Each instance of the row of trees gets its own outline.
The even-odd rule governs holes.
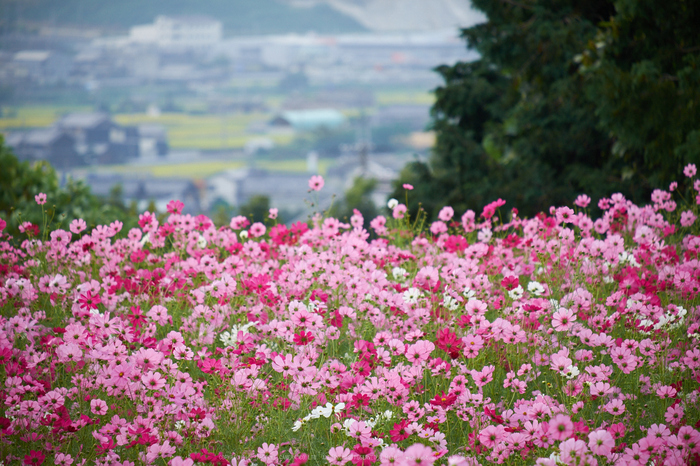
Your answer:
[[[660,1],[656,0],[472,0],[473,5],[487,15],[488,21],[462,31],[468,47],[478,50],[481,60],[437,68],[446,83],[436,90],[436,102],[432,110],[438,140],[429,164],[416,162],[403,171],[394,196],[402,200],[402,183],[414,184],[411,209],[416,212],[419,200],[431,216],[439,206],[450,204],[457,210],[476,209],[499,197],[529,216],[552,206],[570,204],[578,194],[585,193],[596,199],[619,191],[635,201],[646,199],[652,187],[659,187],[676,180],[682,183],[682,168],[686,163],[700,161],[700,13],[700,2],[693,0]]]

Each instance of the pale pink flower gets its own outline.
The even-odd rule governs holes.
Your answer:
[[[696,216],[692,211],[689,210],[682,212],[680,222],[683,227],[688,227],[692,226],[695,221],[697,217]]]
[[[85,221],[81,218],[79,219],[74,219],[71,223],[69,228],[72,233],[77,234],[81,233],[83,231],[87,228],[87,225]]]
[[[574,312],[565,308],[561,308],[553,314],[552,319],[552,324],[553,328],[557,331],[565,331],[569,329],[574,321],[576,321],[576,316]]]
[[[44,193],[40,193],[36,195],[35,196],[35,200],[38,205],[43,205],[45,204],[47,199],[47,195]]]
[[[549,436],[555,440],[562,441],[568,439],[573,434],[574,430],[574,426],[569,416],[560,413],[550,420],[549,425]]]
[[[266,231],[266,227],[261,223],[260,222],[256,222],[250,227],[249,232],[250,236],[254,238],[260,237],[260,236],[264,235]]]
[[[695,164],[688,164],[688,165],[684,167],[684,175],[687,177],[692,178],[697,173],[697,169]]]
[[[325,183],[323,177],[319,175],[313,175],[309,180],[309,188],[314,191],[319,191],[323,188]]]
[[[449,206],[444,206],[440,211],[438,215],[438,219],[444,222],[449,222],[452,218],[454,216],[454,212],[453,208]]]
[[[447,225],[442,221],[439,220],[432,223],[430,229],[431,233],[435,235],[440,235],[438,234],[444,233],[448,231]]]
[[[600,429],[589,433],[589,441],[588,445],[593,454],[604,456],[608,459],[610,457],[612,450],[615,446],[615,442],[613,437],[610,433],[603,429]]]
[[[258,448],[257,453],[257,458],[267,465],[277,464],[278,460],[278,449],[276,445],[272,444],[263,443],[261,447]]]
[[[338,446],[330,449],[328,454],[326,458],[329,463],[335,466],[342,466],[353,459],[353,455],[351,450],[343,446]]]
[[[91,411],[92,413],[98,415],[103,415],[107,414],[108,409],[108,405],[104,400],[98,399],[93,399],[90,401]]]
[[[403,219],[405,216],[406,211],[407,213],[407,209],[406,205],[402,204],[398,204],[392,211],[392,215],[394,219]]]
[[[582,194],[578,196],[574,202],[574,204],[578,206],[578,207],[585,208],[590,204],[591,200],[591,198],[585,194]]]
[[[433,464],[436,459],[431,448],[422,444],[417,443],[407,448],[404,454],[404,466],[429,466]]]
[[[414,188],[411,184],[405,183],[404,185],[403,183],[403,188],[410,191],[411,190],[415,189]]]

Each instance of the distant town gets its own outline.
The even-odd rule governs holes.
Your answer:
[[[186,199],[192,211],[210,213],[217,208],[234,209],[257,196],[267,196],[271,205],[284,210],[290,219],[303,211],[309,174],[324,174],[327,188],[320,202],[329,204],[331,195],[342,195],[358,176],[377,180],[373,198],[377,204],[383,204],[399,171],[408,161],[426,157],[433,142],[430,125],[431,90],[442,83],[435,66],[473,59],[454,29],[418,32],[323,35],[309,33],[225,38],[223,24],[213,17],[158,15],[151,24],[133,26],[125,35],[89,37],[84,31],[56,30],[6,40],[0,52],[0,131],[19,159],[31,161],[48,160],[64,178],[82,178],[98,194],[106,196],[117,187],[125,202],[155,203],[161,210],[170,199]]]

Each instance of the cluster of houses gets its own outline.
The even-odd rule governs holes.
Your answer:
[[[6,143],[20,160],[34,161],[46,160],[59,169],[67,169],[87,165],[123,164],[140,157],[149,156],[165,156],[168,152],[167,134],[163,127],[156,125],[124,126],[114,122],[107,113],[73,113],[60,117],[51,127],[11,132],[6,137]]]

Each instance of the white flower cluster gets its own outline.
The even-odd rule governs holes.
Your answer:
[[[468,300],[469,301],[476,299],[476,292],[470,288],[469,287],[465,287],[463,294]]]
[[[521,285],[518,285],[518,286],[508,292],[509,297],[513,300],[518,300],[522,298],[524,293],[524,291]]]
[[[403,293],[403,298],[405,302],[410,304],[415,303],[416,303],[421,296],[422,296],[422,292],[419,289],[412,287]]]
[[[659,330],[663,328],[666,328],[670,330],[678,328],[684,323],[684,319],[687,314],[687,310],[681,306],[677,306],[677,313],[673,314],[667,310],[659,319],[659,320],[655,325],[653,321],[646,319],[640,320],[640,326],[646,327],[653,326],[653,330]],[[628,308],[634,303],[629,303],[634,300],[628,300],[627,306]],[[651,332],[643,332],[642,333],[648,334]]]
[[[398,267],[394,267],[392,270],[392,274],[395,280],[402,282],[405,281],[408,274],[406,270],[404,268]]]
[[[633,254],[631,254],[625,251],[624,251],[618,255],[620,264],[622,264],[626,263],[634,267],[640,268],[640,265],[636,260]]]
[[[451,311],[453,311],[457,310],[459,306],[459,302],[454,298],[452,296],[445,294],[443,300],[443,306]]]
[[[250,322],[244,325],[239,326],[234,325],[230,331],[225,331],[220,334],[219,338],[226,347],[230,346],[234,346],[237,342],[237,338],[239,331],[243,331],[245,335],[246,334],[251,332],[247,332],[250,328],[255,326],[255,322]]]
[[[540,283],[536,281],[530,281],[527,287],[528,291],[532,294],[536,296],[540,296],[544,294],[545,290],[544,286]]]
[[[339,414],[345,407],[345,403],[340,403],[334,406],[332,403],[328,402],[325,406],[318,406],[312,410],[313,411],[302,419],[295,421],[295,422],[292,428],[294,432],[298,431],[304,424],[312,419],[317,419],[321,417],[329,418],[333,414]]]

